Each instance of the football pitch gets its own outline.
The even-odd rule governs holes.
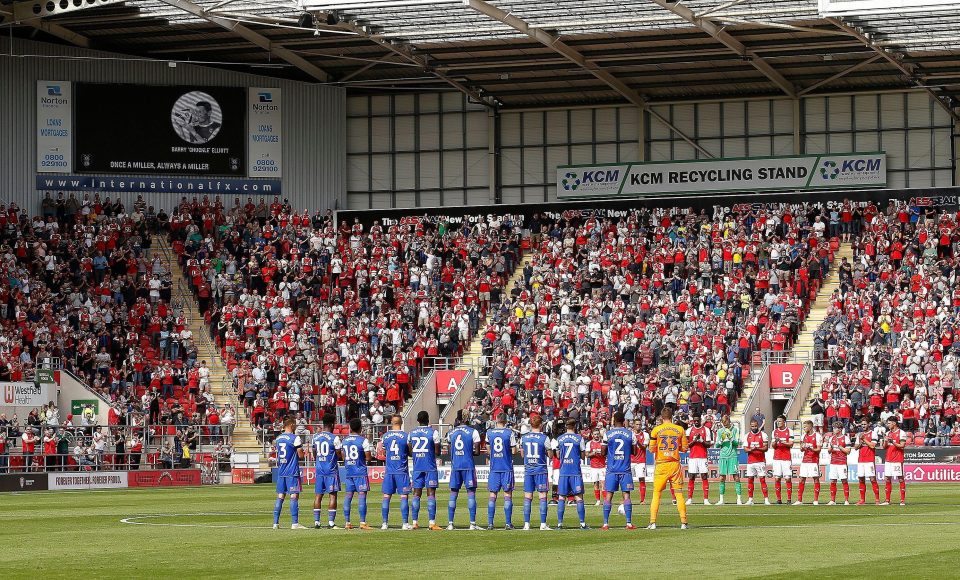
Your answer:
[[[180,578],[313,577],[342,578],[442,577],[515,577],[547,574],[551,577],[743,577],[758,578],[814,575],[819,578],[880,577],[956,577],[960,532],[960,490],[954,485],[925,484],[908,487],[908,506],[826,506],[829,488],[824,484],[819,506],[689,506],[691,530],[681,531],[676,510],[665,492],[656,532],[643,529],[649,519],[649,505],[634,505],[635,532],[623,530],[624,516],[611,514],[611,531],[601,532],[602,512],[590,502],[587,508],[588,531],[578,530],[575,506],[567,507],[564,531],[503,531],[503,509],[498,505],[495,531],[400,531],[399,500],[392,501],[391,531],[313,530],[312,493],[301,504],[301,522],[311,530],[291,530],[287,504],[278,530],[271,529],[274,489],[269,485],[110,491],[45,492],[0,495],[0,569],[4,578],[70,577],[121,578],[176,577]],[[368,504],[368,524],[380,528],[380,494],[371,492]],[[461,494],[455,523],[462,528],[468,524],[466,494]],[[438,490],[438,524],[446,525],[447,494]],[[486,525],[487,494],[478,490],[478,523]],[[514,523],[522,525],[522,494],[515,493]],[[556,525],[556,508],[550,505],[548,524]],[[538,505],[534,500],[532,523],[538,527]],[[858,501],[856,486],[851,487],[851,500]],[[426,500],[419,521],[426,523]],[[727,501],[735,498],[728,486]],[[344,523],[341,509],[336,523]],[[813,499],[808,488],[804,500]]]

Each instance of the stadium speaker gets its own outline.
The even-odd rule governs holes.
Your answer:
[[[313,15],[307,12],[303,12],[298,18],[297,25],[302,28],[315,28],[315,20]]]

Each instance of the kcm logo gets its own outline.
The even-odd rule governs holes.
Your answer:
[[[840,175],[840,169],[835,161],[827,160],[821,164],[820,171],[821,177],[826,180],[834,180]]]
[[[46,86],[48,96],[62,96],[61,87],[60,85],[48,85]]]
[[[268,92],[262,92],[258,93],[259,103],[272,103],[272,93]]]
[[[563,189],[567,191],[575,191],[580,187],[581,181],[577,173],[573,172],[567,172],[562,179],[561,182]]]

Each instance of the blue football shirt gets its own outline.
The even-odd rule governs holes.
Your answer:
[[[340,438],[332,433],[328,432],[320,432],[313,436],[311,444],[315,457],[315,473],[319,476],[327,476],[338,475],[338,462],[336,452],[341,449],[342,445]]]
[[[450,445],[451,462],[453,470],[473,470],[475,467],[475,462],[473,454],[474,445],[480,442],[480,437],[478,432],[470,426],[460,426],[451,430],[448,434],[448,441]]]
[[[631,473],[630,459],[636,440],[634,433],[630,430],[623,427],[612,427],[605,432],[604,441],[607,446],[607,463],[606,467],[607,473],[620,474]]]
[[[427,426],[421,426],[412,430],[408,439],[413,460],[413,470],[416,472],[422,472],[435,471],[437,468],[436,451],[436,444],[440,443],[440,436],[438,431],[431,427]]]
[[[391,474],[397,474],[408,473],[409,449],[408,435],[405,431],[391,430],[386,433],[382,440],[386,458],[385,462],[386,466],[386,473]]]
[[[371,448],[368,440],[362,436],[351,434],[342,441],[342,448],[345,472],[347,477],[366,477],[368,474],[367,470],[365,453],[370,451]]]
[[[549,440],[545,433],[539,432],[532,432],[522,435],[520,445],[524,455],[524,459],[525,473],[529,475],[538,475],[547,473],[547,451]]]
[[[298,451],[302,446],[302,442],[299,436],[292,433],[285,433],[278,436],[276,440],[278,477],[300,477],[300,466],[299,462]]]
[[[553,443],[553,448],[556,452],[560,460],[560,476],[582,476],[581,463],[584,440],[578,433],[565,433],[556,438]]]
[[[516,438],[513,430],[506,428],[496,428],[487,431],[486,440],[490,458],[490,472],[513,472],[513,465],[512,454],[513,450],[516,446]]]

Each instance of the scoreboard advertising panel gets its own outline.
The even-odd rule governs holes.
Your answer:
[[[194,177],[261,178],[280,179],[282,164],[282,102],[280,89],[251,87],[155,86],[41,81],[38,85],[38,173],[68,173],[107,175],[156,175]]]

